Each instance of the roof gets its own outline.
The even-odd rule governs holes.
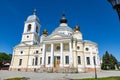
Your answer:
[[[96,45],[97,47],[97,43],[93,42],[89,40],[84,40],[84,43],[89,44]]]
[[[61,32],[65,33],[63,32],[73,33],[73,31],[67,24],[61,23],[63,24],[59,24],[61,25],[53,31],[52,34],[57,33],[63,33]]]
[[[29,21],[38,21],[39,23],[39,19],[36,14],[36,9],[34,9],[33,15],[28,16],[27,21],[26,19],[27,23]]]
[[[29,16],[28,15],[27,21],[38,21],[39,23],[39,18],[35,15],[34,14]]]

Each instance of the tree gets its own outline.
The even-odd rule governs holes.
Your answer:
[[[114,70],[116,67],[116,65],[118,69],[118,62],[116,58],[111,54],[107,53],[109,52],[107,50],[106,52],[103,56],[102,61],[101,69],[106,70]]]
[[[102,60],[102,64],[101,68],[104,70],[108,70],[109,69],[110,61],[109,63],[110,58],[109,60],[109,54],[107,50],[106,52],[103,56]]]
[[[3,52],[0,52],[0,70],[2,68],[4,63],[9,62],[11,62],[12,56],[12,54],[8,54]]]
[[[111,54],[110,55],[110,67],[111,71],[113,69],[119,68],[117,59]]]
[[[0,61],[9,62],[11,61],[12,55],[11,54],[3,53],[5,52],[0,52]]]

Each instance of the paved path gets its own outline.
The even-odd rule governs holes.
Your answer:
[[[26,72],[12,71],[7,71],[1,70],[0,73],[0,80],[3,80],[7,78],[20,77],[26,77],[31,78],[28,80],[60,80],[75,79],[90,78],[94,78],[94,73],[73,73],[75,74],[71,73],[72,74],[64,73],[42,73],[30,72]],[[98,75],[96,76],[101,77],[105,77],[116,76],[120,76],[120,71],[102,71],[96,74]]]

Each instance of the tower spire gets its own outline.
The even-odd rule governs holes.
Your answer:
[[[36,15],[37,10],[35,8],[33,14]]]

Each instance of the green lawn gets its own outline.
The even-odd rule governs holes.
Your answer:
[[[95,79],[93,78],[81,79],[73,79],[76,80],[120,80],[120,76],[118,77],[114,77],[102,78]]]
[[[6,80],[31,80],[28,78],[24,78],[26,77],[21,78],[17,77],[19,78],[13,78],[3,79]]]
[[[102,78],[95,79],[93,78],[81,79],[72,79],[75,80],[120,80],[120,75],[119,77],[117,76],[118,77],[114,77]],[[4,79],[7,80],[31,80],[28,78],[10,78],[8,79]]]
[[[24,78],[7,78],[9,79],[4,79],[7,80],[20,80]]]

